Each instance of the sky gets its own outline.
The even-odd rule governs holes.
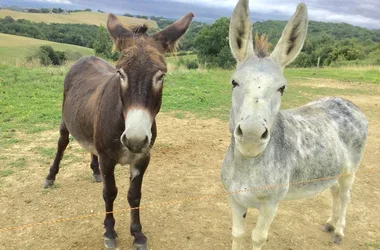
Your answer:
[[[223,16],[230,17],[237,0],[114,0],[110,1],[100,0],[0,0],[0,4],[15,5],[21,5],[27,7],[60,7],[66,9],[74,9],[78,8],[82,9],[89,8],[96,11],[99,9],[106,12],[111,12],[117,14],[129,13],[134,14],[152,16],[163,16],[169,18],[177,19],[191,11],[195,13],[196,20],[206,22],[212,22]],[[302,0],[307,5],[310,20],[329,22],[343,22],[358,26],[374,29],[380,29],[380,0]],[[300,0],[251,0],[250,3],[251,16],[253,21],[276,20],[289,20],[290,16],[295,12],[296,7]]]

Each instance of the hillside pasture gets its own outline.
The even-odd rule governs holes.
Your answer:
[[[103,220],[104,204],[102,196],[102,184],[91,183],[90,155],[81,149],[73,137],[66,152],[54,188],[45,190],[42,186],[54,157],[61,114],[63,80],[69,67],[30,68],[0,65],[0,220],[0,228],[58,219],[89,215],[89,217],[68,221],[8,230],[0,230],[0,249],[103,249]],[[158,136],[152,154],[151,163],[144,178],[142,204],[142,224],[152,250],[175,249],[205,249],[210,250],[231,249],[231,214],[220,178],[221,163],[230,140],[228,121],[231,98],[230,71],[201,69],[169,72],[165,81],[162,112],[157,116]],[[380,248],[380,222],[377,217],[380,206],[378,154],[380,147],[380,83],[372,79],[380,74],[380,68],[320,69],[301,70],[292,68],[284,70],[288,81],[288,88],[283,98],[283,108],[292,108],[324,96],[338,96],[346,98],[359,105],[370,120],[370,134],[365,155],[352,190],[352,200],[347,213],[347,226],[342,246],[332,244],[332,235],[321,230],[331,210],[331,196],[328,190],[315,197],[302,200],[282,202],[269,233],[269,240],[265,249],[287,250],[291,249],[336,250],[375,250]],[[129,233],[129,213],[127,195],[129,183],[129,168],[118,166],[115,171],[119,193],[115,203],[119,249],[131,249],[132,239]],[[258,214],[257,210],[250,210],[247,216],[247,232],[243,249],[251,249],[250,234]]]
[[[4,34],[0,33],[0,63],[14,64],[20,62],[25,62],[27,57],[33,55],[37,51],[40,46],[44,45],[48,45],[52,46],[56,50],[63,51],[67,51],[78,52],[85,56],[90,55],[94,55],[93,49],[83,47],[79,46],[59,43],[19,36]]]
[[[67,23],[90,24],[99,26],[102,25],[105,27],[108,15],[107,13],[91,12],[78,12],[67,14],[59,14],[51,13],[53,14],[39,13],[31,13],[15,11],[4,9],[0,9],[0,18],[5,18],[6,16],[10,16],[15,19],[24,19],[29,20],[34,22],[57,23]],[[128,17],[124,16],[118,16],[119,20],[124,24],[128,26],[140,25],[145,24],[149,26],[147,27],[154,28],[158,26],[155,21],[137,18]]]

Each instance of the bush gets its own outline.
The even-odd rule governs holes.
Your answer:
[[[187,69],[198,69],[199,66],[197,61],[195,60],[190,60],[186,62],[186,65]]]
[[[187,60],[181,57],[178,61],[178,65],[182,65],[184,66],[188,69],[197,69],[199,66],[198,61],[196,59],[192,60]]]
[[[39,47],[39,49],[33,56],[28,58],[28,61],[30,61],[34,59],[34,58],[38,58],[41,64],[45,66],[51,65],[62,65],[67,59],[66,53],[61,51],[55,51],[51,46],[47,45],[44,45]]]

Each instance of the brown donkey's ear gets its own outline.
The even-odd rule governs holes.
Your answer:
[[[120,51],[123,48],[120,48],[120,38],[124,38],[133,37],[133,32],[124,27],[122,23],[119,20],[114,14],[109,14],[108,17],[107,24],[107,28],[114,42],[116,49]]]
[[[177,21],[169,26],[163,30],[153,35],[154,39],[162,44],[165,53],[166,52],[170,52],[174,51],[176,47],[176,43],[181,36],[186,32],[190,25],[193,18],[194,18],[194,13],[190,12],[180,20]]]

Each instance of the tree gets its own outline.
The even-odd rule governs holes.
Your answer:
[[[210,26],[205,26],[200,32],[196,40],[196,48],[198,52],[198,56],[201,63],[206,65],[222,67],[223,68],[229,68],[233,66],[235,62],[230,52],[228,39],[229,25],[230,19],[223,16]]]
[[[93,45],[94,49],[96,55],[105,58],[110,58],[111,56],[112,44],[109,37],[108,32],[106,28],[102,26],[100,26]]]

